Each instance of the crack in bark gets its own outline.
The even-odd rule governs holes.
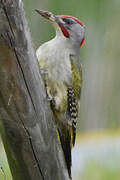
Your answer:
[[[37,164],[39,170],[41,174],[42,179],[45,180],[43,175],[42,171],[38,162],[38,160],[36,156],[34,148],[32,143],[32,139],[30,134],[28,130],[24,124],[22,120],[18,111],[17,110],[17,106],[15,102],[16,111],[21,122],[27,135],[29,139],[29,143],[30,143],[33,154]]]

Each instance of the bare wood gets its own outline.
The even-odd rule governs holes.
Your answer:
[[[50,109],[47,102],[46,97],[44,86],[40,75],[38,66],[32,44],[22,5],[22,0],[0,0],[0,129],[8,159],[13,178],[15,180],[69,180],[68,175],[60,145],[57,141],[57,137],[54,123]]]

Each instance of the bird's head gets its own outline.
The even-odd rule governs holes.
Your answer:
[[[81,48],[85,43],[85,25],[83,25],[83,24],[80,20],[75,17],[66,15],[55,15],[50,12],[41,10],[36,10],[36,12],[37,12],[46,19],[47,19],[52,23],[55,28],[55,29],[59,35],[64,36],[64,38],[71,40],[74,44],[79,44]]]

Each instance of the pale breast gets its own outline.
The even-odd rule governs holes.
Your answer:
[[[57,44],[49,44],[48,42],[44,44],[37,50],[36,54],[41,68],[44,68],[48,70],[48,75],[50,79],[54,81],[54,80],[60,82],[64,82],[70,84],[71,82],[72,73],[71,70],[71,65],[69,57],[70,52],[68,51],[70,50],[61,46],[57,47]]]

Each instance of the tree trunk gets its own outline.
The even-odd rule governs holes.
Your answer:
[[[0,0],[0,126],[1,134],[3,141],[9,164],[12,174],[14,180],[67,180],[69,179],[60,144],[58,143],[56,131],[53,118],[47,101],[44,87],[39,71],[38,63],[37,63],[31,40],[22,5],[22,0]]]

